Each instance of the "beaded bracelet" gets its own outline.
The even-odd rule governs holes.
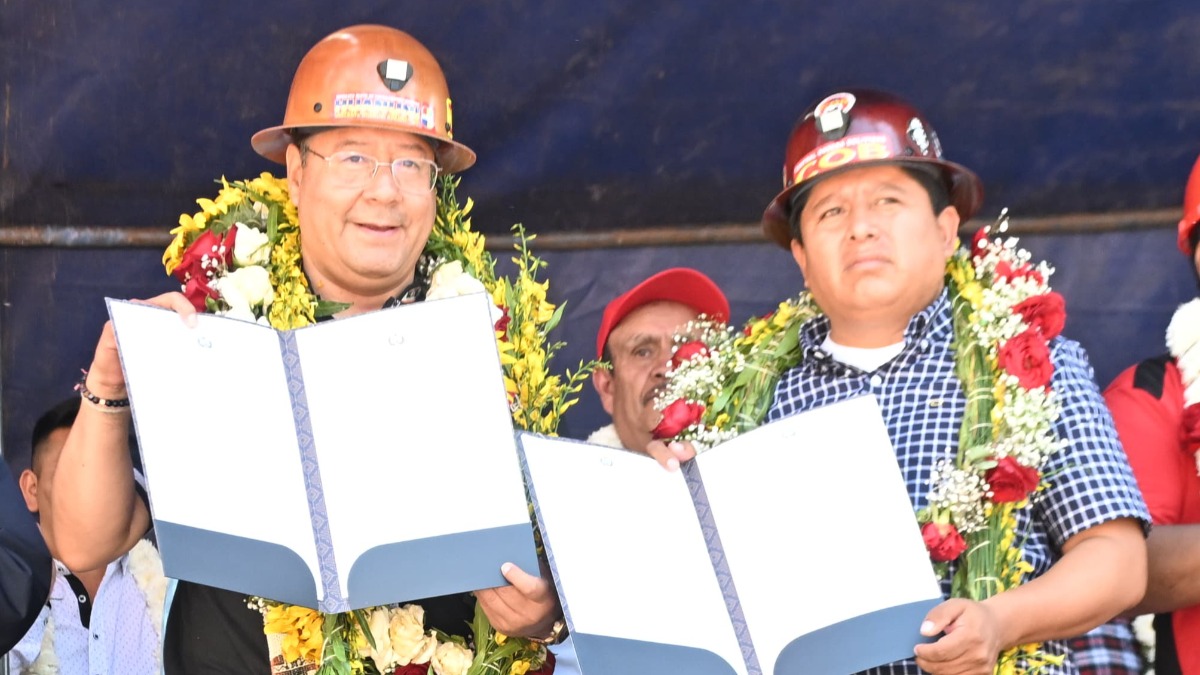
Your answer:
[[[88,403],[94,408],[103,412],[110,413],[119,413],[130,406],[130,401],[128,398],[114,399],[108,399],[102,398],[96,395],[89,390],[86,385],[87,372],[85,370],[79,383],[75,385],[75,390],[79,392],[82,400]]]

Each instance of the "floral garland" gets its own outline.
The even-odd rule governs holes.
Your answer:
[[[184,295],[201,311],[262,323],[281,330],[301,327],[346,308],[344,304],[321,301],[312,291],[301,266],[297,210],[289,198],[286,181],[265,173],[250,181],[222,181],[216,199],[199,199],[200,212],[182,215],[162,259],[166,270],[180,281]],[[547,301],[548,282],[537,279],[546,262],[531,254],[523,226],[513,226],[516,272],[513,278],[497,277],[483,235],[470,229],[471,200],[461,207],[455,194],[458,180],[446,176],[440,180],[436,221],[419,264],[418,276],[429,281],[428,300],[486,290],[495,306],[495,332],[514,426],[541,434],[555,435],[562,414],[574,404],[593,363],[581,364],[574,373],[550,374],[546,364],[565,343],[548,341],[548,333],[559,323],[563,308]],[[553,656],[541,644],[496,633],[477,604],[472,630],[475,641],[424,628],[424,610],[416,605],[374,607],[336,615],[252,597],[247,604],[264,615],[264,630],[283,662],[275,672],[371,675],[521,675],[553,672]]]
[[[1020,584],[1032,570],[1017,539],[1017,513],[1028,507],[1030,495],[1048,485],[1042,469],[1047,459],[1065,445],[1053,431],[1062,410],[1050,386],[1053,371],[1049,343],[1061,333],[1065,320],[1065,302],[1045,282],[1054,270],[1044,263],[1032,264],[1028,252],[1017,248],[1016,239],[988,239],[991,228],[982,228],[968,250],[959,250],[947,261],[946,276],[953,310],[956,372],[967,398],[956,459],[935,466],[928,506],[917,514],[924,541],[940,577],[950,574],[949,562],[958,562],[951,584],[951,596],[981,600]],[[799,334],[803,324],[821,312],[807,291],[765,316],[748,321],[739,335],[725,325],[703,320],[691,323],[677,336],[667,384],[655,403],[664,414],[655,438],[692,441],[700,452],[759,425],[765,417],[781,375],[802,358]],[[1038,644],[1004,651],[997,662],[998,673],[1030,672],[1062,658],[1041,652]],[[1004,213],[995,228],[997,235],[1008,229]]]

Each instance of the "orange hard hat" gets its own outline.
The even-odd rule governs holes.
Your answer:
[[[1190,257],[1195,253],[1190,242],[1193,231],[1200,222],[1200,157],[1198,157],[1190,174],[1185,191],[1182,218],[1179,222],[1177,244],[1182,253]]]
[[[806,111],[793,129],[787,145],[783,170],[783,189],[765,209],[762,223],[765,234],[783,248],[789,248],[791,240],[790,219],[795,196],[809,189],[820,178],[852,168],[880,164],[891,164],[933,168],[941,175],[948,189],[950,200],[964,223],[978,211],[983,199],[982,186],[977,176],[967,168],[943,159],[941,145],[936,133],[925,117],[908,103],[891,94],[865,89],[841,91],[826,97]]]
[[[464,145],[453,140],[452,104],[442,70],[433,56],[420,42],[400,30],[378,25],[359,25],[340,30],[324,38],[311,49],[299,64],[293,79],[282,124],[257,132],[250,140],[255,151],[267,158],[283,164],[291,130],[339,127],[364,127],[409,132],[435,141],[435,157],[444,173],[457,173],[475,164],[476,154]]]

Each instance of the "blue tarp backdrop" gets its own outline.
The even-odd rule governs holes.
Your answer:
[[[52,1],[5,3],[0,9],[0,144],[0,226],[93,226],[167,229],[202,196],[212,196],[217,176],[246,177],[277,168],[249,149],[250,134],[280,121],[293,68],[310,45],[334,29],[356,23],[383,23],[409,30],[439,57],[452,89],[456,137],[480,153],[479,164],[464,175],[461,194],[476,199],[476,227],[499,236],[518,220],[539,233],[673,227],[684,233],[706,225],[754,223],[779,184],[783,144],[797,116],[816,99],[844,86],[872,86],[898,92],[922,108],[939,131],[948,156],[977,170],[985,183],[987,220],[1007,205],[1018,218],[1178,209],[1184,180],[1200,146],[1200,97],[1193,82],[1200,69],[1200,14],[1192,2],[1131,0],[978,2],[848,0],[840,3],[694,0],[571,2],[280,1],[183,3]],[[18,468],[27,460],[29,429],[37,412],[69,393],[104,321],[102,296],[147,296],[173,287],[160,271],[158,249],[7,248],[0,250],[0,372],[3,376],[3,451]],[[1134,359],[1162,352],[1162,332],[1175,305],[1195,294],[1195,283],[1161,218],[1157,226],[1108,231],[1038,234],[1023,243],[1059,268],[1054,281],[1069,301],[1068,333],[1088,347],[1103,383]],[[589,355],[604,302],[653,271],[690,264],[710,274],[729,292],[737,320],[768,309],[803,285],[790,257],[766,243],[548,251],[553,298],[568,301],[561,369]],[[221,401],[194,401],[181,381],[178,401],[196,409],[196,430],[221,442]],[[590,388],[563,431],[582,436],[603,421]]]

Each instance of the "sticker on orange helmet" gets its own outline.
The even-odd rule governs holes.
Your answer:
[[[453,139],[453,115],[452,102],[450,98],[447,98],[445,104],[446,115],[445,116],[445,132],[448,139]]]
[[[354,119],[383,120],[431,130],[435,129],[434,116],[431,106],[409,98],[371,93],[335,94],[333,115],[334,119]]]

